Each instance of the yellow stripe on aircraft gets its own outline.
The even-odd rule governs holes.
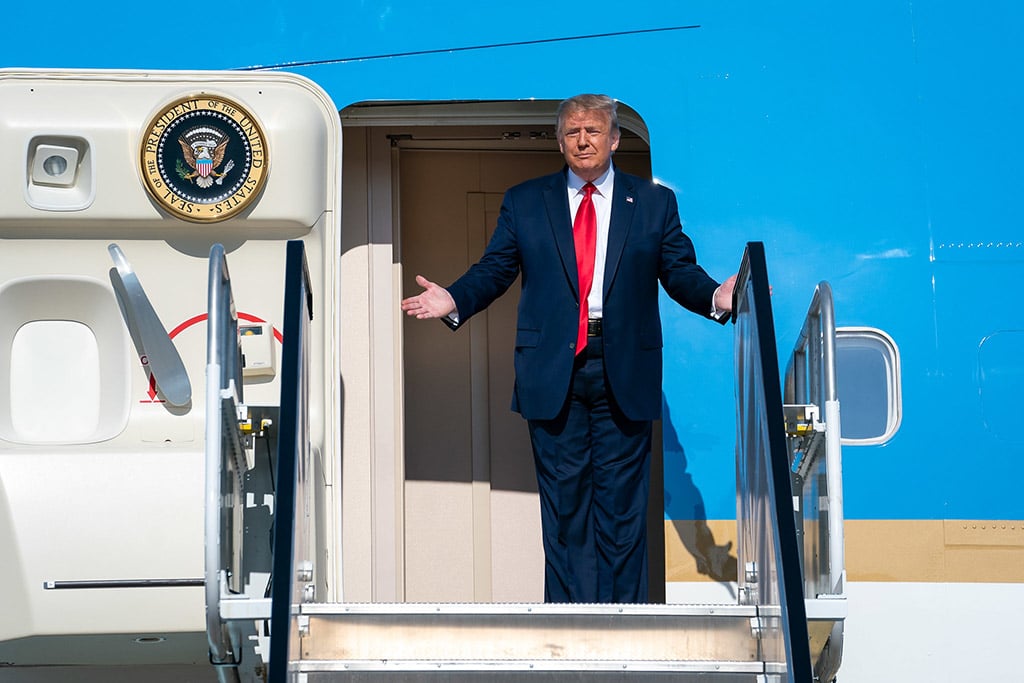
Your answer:
[[[911,582],[1024,583],[1024,520],[847,520],[845,524],[846,577],[851,581],[874,582]],[[665,524],[666,580],[670,582],[691,581],[735,581],[736,553],[736,528],[733,520],[667,520]]]

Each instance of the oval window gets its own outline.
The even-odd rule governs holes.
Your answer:
[[[836,363],[838,396],[841,408],[842,438],[844,444],[858,445],[879,444],[888,441],[899,427],[901,419],[900,367],[898,350],[892,338],[883,331],[873,328],[850,327],[836,329]]]

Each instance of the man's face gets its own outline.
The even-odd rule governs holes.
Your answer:
[[[605,112],[581,110],[569,113],[563,118],[559,138],[560,149],[571,170],[585,181],[592,181],[598,178],[609,168],[612,153],[617,149],[620,137],[618,130],[612,131],[609,117]]]

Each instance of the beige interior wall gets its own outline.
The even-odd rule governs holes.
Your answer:
[[[393,236],[392,159],[385,135],[376,128],[344,128],[342,233],[339,276],[341,316],[340,346],[342,374],[342,427],[343,457],[341,467],[343,592],[333,597],[350,601],[401,601],[402,525],[395,522],[401,513],[401,422],[402,412],[396,402],[396,387],[400,387],[401,336],[397,334],[400,270],[393,257]]]
[[[406,600],[530,601],[542,598],[543,566],[538,505],[532,483],[532,459],[524,420],[509,410],[513,379],[511,366],[518,284],[456,335],[436,321],[407,320],[404,326],[406,414]],[[401,158],[402,252],[406,291],[415,291],[414,276],[419,273],[444,285],[455,279],[481,254],[495,224],[503,192],[510,184],[560,168],[558,153],[503,153],[428,151],[404,151]]]

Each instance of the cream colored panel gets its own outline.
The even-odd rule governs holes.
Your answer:
[[[0,183],[9,190],[0,195],[0,287],[22,277],[49,283],[68,277],[91,282],[110,299],[108,243],[117,242],[130,262],[183,361],[192,385],[193,404],[177,408],[164,403],[149,381],[147,362],[133,345],[112,345],[95,329],[98,356],[115,356],[128,399],[119,403],[127,423],[94,443],[14,445],[0,440],[0,546],[8,549],[0,594],[0,632],[0,640],[47,633],[186,632],[204,628],[201,588],[43,591],[46,581],[193,578],[203,576],[203,427],[205,383],[208,254],[212,242],[224,242],[239,317],[256,317],[281,329],[286,238],[303,237],[314,298],[310,369],[311,439],[328,464],[318,502],[330,512],[315,521],[325,536],[334,534],[333,461],[338,452],[338,402],[336,238],[340,132],[335,106],[310,81],[288,74],[211,73],[25,72],[0,71]],[[171,218],[150,201],[139,176],[140,136],[152,114],[169,101],[205,89],[244,103],[264,126],[271,167],[264,193],[246,214],[224,223],[198,225]],[[91,187],[79,209],[32,208],[26,195],[28,161],[23,154],[39,136],[80,141],[88,151]],[[244,383],[244,398],[249,405],[278,405],[280,378],[258,377]],[[93,325],[81,310],[49,319],[37,309],[37,316],[20,316],[25,325],[57,318]],[[55,397],[50,408],[54,418],[90,397]],[[108,326],[125,335],[120,318]]]
[[[541,534],[540,511],[538,497],[535,493],[493,490],[491,494],[491,525],[492,601],[497,602],[543,602],[544,561]]]
[[[343,197],[341,247],[339,268],[341,324],[339,345],[343,404],[342,423],[342,460],[340,464],[342,492],[342,560],[345,599],[360,602],[371,601],[372,517],[370,511],[372,502],[371,489],[373,450],[371,407],[371,366],[373,337],[369,309],[369,273],[370,269],[368,163],[365,131],[344,130],[342,193]]]
[[[437,321],[405,320],[405,440],[407,476],[418,480],[463,482],[474,494],[465,522],[473,537],[466,539],[474,588],[464,593],[466,600],[540,600],[543,589],[543,563],[532,459],[525,421],[509,409],[513,383],[512,354],[519,283],[455,335]],[[481,255],[494,228],[505,187],[560,167],[558,155],[531,153],[415,152],[402,154],[402,248],[405,293],[417,291],[413,278],[417,273],[447,285]],[[429,568],[413,559],[423,553],[417,546],[431,542],[410,525],[405,529],[407,586],[437,583],[414,574]]]
[[[163,214],[151,201],[142,184],[138,167],[143,131],[152,116],[174,99],[207,91],[228,94],[257,117],[268,137],[269,179],[262,197],[247,217],[231,221],[280,235],[289,230],[297,237],[307,231],[330,204],[328,184],[311,181],[311,175],[336,171],[332,154],[338,142],[330,137],[337,124],[325,118],[334,108],[321,91],[306,80],[290,74],[254,74],[214,72],[84,72],[56,74],[42,71],[16,73],[0,71],[0,97],[5,105],[0,125],[0,150],[31,150],[33,140],[67,141],[83,147],[81,177],[88,173],[90,187],[70,210],[42,212],[28,204],[30,160],[19,154],[6,154],[0,164],[0,185],[8,189],[0,199],[0,229],[6,235],[30,231],[38,238],[41,230],[70,230],[109,234],[115,221],[133,221],[135,230],[166,231]],[[208,233],[211,229],[183,223],[176,228],[196,235]]]
[[[472,452],[471,335],[467,329],[453,335],[440,321],[422,321],[406,318],[403,325],[404,363],[404,435],[406,487],[405,570],[406,600],[474,600],[474,562],[472,483],[474,478]],[[410,153],[401,155],[401,190],[403,294],[419,291],[413,279],[418,273],[445,285],[467,268],[465,191],[477,187],[478,155],[471,153],[433,154]],[[441,534],[420,519],[424,510],[435,510],[449,517],[445,522],[457,536]],[[417,496],[420,490],[430,490],[434,498],[426,508]]]
[[[406,602],[438,601],[443,602],[470,602],[474,600],[473,535],[473,498],[472,485],[467,483],[408,481],[405,486],[406,536],[417,541],[406,546]]]

